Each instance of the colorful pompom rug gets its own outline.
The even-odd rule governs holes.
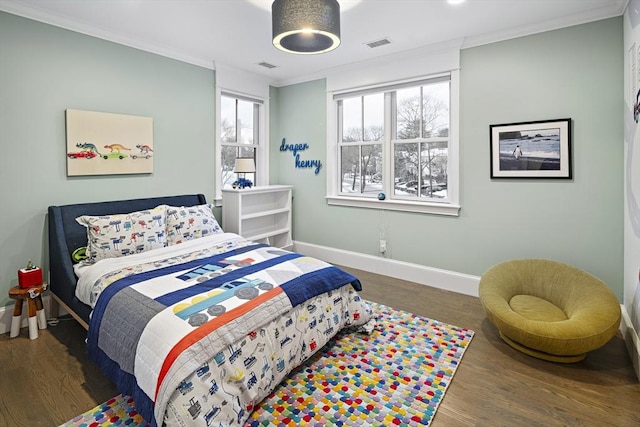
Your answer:
[[[246,426],[298,426],[302,425],[347,426],[429,426],[465,351],[474,335],[473,331],[440,322],[371,302],[378,319],[377,326],[370,335],[351,330],[343,330],[304,364],[290,374],[255,410],[247,421]],[[119,395],[65,423],[61,427],[147,426],[135,409],[135,403],[131,397]]]

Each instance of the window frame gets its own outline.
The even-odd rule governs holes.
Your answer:
[[[222,150],[223,146],[244,147],[253,147],[255,151],[255,164],[256,168],[254,185],[268,185],[269,180],[268,161],[268,155],[267,112],[268,107],[265,101],[262,97],[245,94],[237,91],[225,89],[218,87],[216,90],[216,102],[215,117],[216,121],[215,170],[216,206],[221,206],[222,192],[223,185],[222,178]],[[253,144],[244,144],[236,142],[223,142],[221,128],[222,124],[221,105],[223,96],[233,98],[254,103]],[[254,114],[257,108],[258,114]]]
[[[441,73],[414,79],[397,81],[368,87],[327,92],[327,200],[328,205],[347,206],[455,216],[459,215],[460,208],[459,199],[459,69],[445,73]],[[405,87],[440,81],[448,80],[450,84],[448,155],[448,175],[447,190],[448,196],[446,201],[429,200],[406,199],[401,196],[393,196],[394,190],[394,143],[395,131],[392,118],[394,111],[386,111],[387,108],[395,108],[389,92]],[[383,162],[384,184],[383,191],[388,197],[384,200],[361,194],[341,193],[341,166],[338,162],[340,158],[338,151],[343,146],[340,142],[342,127],[339,112],[339,99],[384,91],[385,113],[384,117],[385,137],[383,144]],[[360,141],[357,145],[367,144],[372,141]],[[413,140],[406,140],[407,144]]]

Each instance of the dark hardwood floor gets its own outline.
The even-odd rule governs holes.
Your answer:
[[[495,329],[487,320],[477,298],[347,268],[361,279],[364,289],[361,294],[366,299],[474,330],[475,335],[435,416],[433,427],[478,426],[610,426],[623,427],[640,426],[640,384],[634,372],[621,337],[616,337],[602,348],[589,354],[585,361],[568,365],[556,364],[532,358],[516,351],[502,342]],[[15,427],[56,426],[118,394],[116,387],[102,375],[94,364],[86,360],[84,350],[85,330],[70,318],[41,332],[38,339],[29,341],[27,328],[22,329],[19,337],[9,340],[8,333],[0,336],[0,426]]]

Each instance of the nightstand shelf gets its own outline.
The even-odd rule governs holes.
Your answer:
[[[222,189],[222,217],[223,229],[228,232],[236,233],[250,240],[285,249],[291,249],[293,245],[291,233],[291,224],[292,186],[284,185],[275,185],[240,189]]]
[[[243,215],[243,219],[246,220],[254,218],[267,217],[276,215],[281,213],[285,213],[288,215],[290,211],[289,207],[285,208],[277,209],[261,212],[259,212]]]

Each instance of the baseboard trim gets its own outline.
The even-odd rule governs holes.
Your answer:
[[[467,295],[478,296],[478,285],[480,277],[410,263],[322,246],[318,245],[295,241],[294,246],[295,251],[320,259],[333,264],[338,264],[383,275],[413,282]],[[640,338],[632,323],[624,305],[621,305],[622,320],[620,326],[620,330],[636,373],[640,381]],[[0,307],[0,334],[4,334],[10,331],[10,326],[13,315],[13,305]],[[50,318],[51,295],[42,296],[46,319]],[[28,320],[24,313],[24,308],[21,327],[28,327]],[[65,307],[59,307],[60,315],[66,314]]]
[[[391,259],[342,250],[303,242],[295,241],[294,248],[297,252],[323,260],[330,263],[372,272],[378,274],[409,281],[467,295],[478,297],[478,288],[480,277],[405,262]],[[640,381],[640,339],[624,306],[621,304],[622,318],[619,328],[624,340],[636,374]]]
[[[6,333],[10,331],[10,327],[13,316],[14,303],[8,306],[0,307],[0,333],[2,334]],[[42,297],[43,307],[45,311],[45,318],[48,319],[50,318],[50,295],[43,295]],[[23,306],[22,313],[21,328],[28,327],[28,316],[26,313],[28,312],[28,308],[25,303]]]
[[[11,305],[0,307],[0,334],[4,334],[9,332],[13,314],[14,304]],[[51,295],[47,294],[48,295],[42,295],[43,307],[45,311],[45,317],[48,321],[51,318],[50,313]],[[21,328],[27,327],[28,325],[27,307],[24,305],[23,310]],[[62,306],[59,310],[59,316],[67,314]]]
[[[478,286],[480,277],[406,262],[327,247],[303,242],[295,241],[294,246],[296,252],[317,258],[333,264],[337,264],[399,279],[413,282],[463,294],[478,297]]]
[[[635,329],[628,313],[624,305],[621,305],[622,318],[620,328],[624,340],[633,365],[636,374],[640,382],[640,338],[638,333]]]

